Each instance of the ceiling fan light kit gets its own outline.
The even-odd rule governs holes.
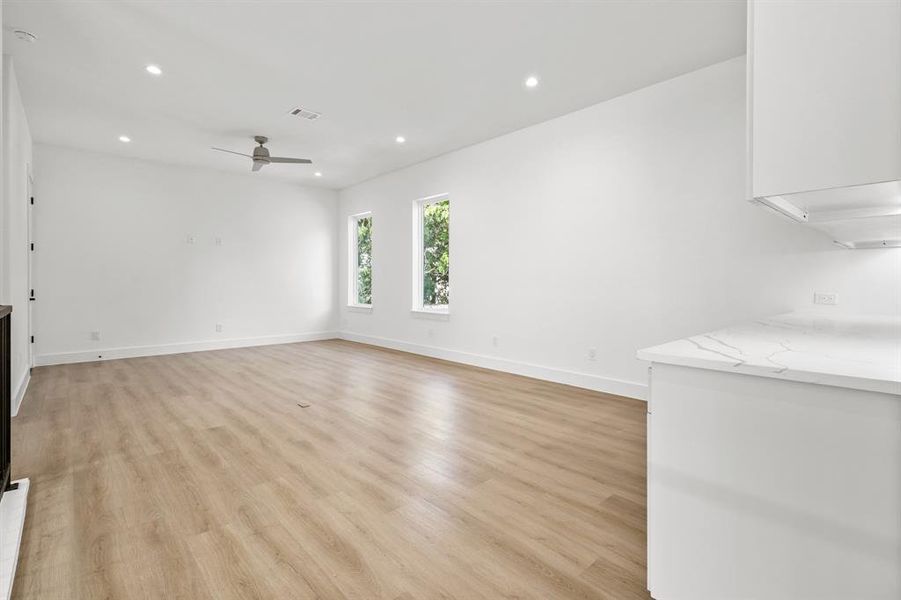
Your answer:
[[[306,164],[312,164],[311,160],[302,158],[280,157],[270,156],[269,150],[264,145],[269,141],[266,136],[256,135],[253,139],[259,145],[253,149],[252,155],[216,147],[212,147],[213,150],[230,153],[251,158],[253,162],[252,171],[257,172],[264,166],[271,163]]]

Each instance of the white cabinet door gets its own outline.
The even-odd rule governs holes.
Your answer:
[[[653,403],[649,420],[648,493],[648,569],[650,593],[657,600],[712,600],[735,599],[799,600],[899,600],[901,592],[901,396],[654,363],[653,368]]]
[[[752,185],[753,197],[771,196],[901,179],[901,0],[752,0],[749,4],[749,102]]]

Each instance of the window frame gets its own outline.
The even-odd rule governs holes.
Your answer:
[[[412,312],[442,315],[448,315],[450,311],[450,299],[446,305],[426,305],[423,300],[424,282],[424,257],[423,238],[424,210],[428,206],[445,201],[450,202],[450,196],[447,192],[414,200],[412,214],[413,223],[412,258]],[[449,263],[448,272],[449,279],[452,269]],[[448,239],[448,254],[450,254],[450,239]],[[450,221],[450,209],[447,216]]]
[[[348,277],[347,286],[348,290],[347,303],[348,308],[371,311],[372,307],[372,290],[370,290],[370,304],[363,304],[358,301],[359,284],[358,270],[359,266],[358,245],[358,224],[361,219],[368,218],[371,220],[372,235],[374,232],[374,224],[373,213],[369,211],[353,214],[348,216]],[[372,256],[372,250],[369,255]]]

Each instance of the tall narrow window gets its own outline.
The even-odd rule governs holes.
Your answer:
[[[370,307],[372,303],[372,227],[373,223],[371,213],[365,213],[351,216],[349,222],[348,238],[349,242],[349,258],[348,305]]]
[[[450,291],[449,246],[450,201],[447,195],[439,195],[417,201],[414,206],[414,276],[413,309],[433,312],[448,312]]]

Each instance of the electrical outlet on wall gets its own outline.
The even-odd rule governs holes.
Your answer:
[[[499,343],[499,339],[498,336],[492,336],[491,340],[492,344],[492,346],[497,347],[498,347]]]
[[[838,305],[838,300],[836,293],[831,293],[815,292],[814,297],[814,303],[822,305]]]
[[[220,323],[216,323],[215,325],[215,329],[217,333],[221,333],[223,330],[223,325]]]
[[[196,243],[196,236],[193,234],[188,234],[186,238],[186,240],[187,244],[191,244],[192,245]]]
[[[587,353],[587,359],[590,361],[595,361],[596,359],[597,352],[596,348],[591,347],[593,348],[588,348]]]
[[[221,246],[223,245],[222,238],[220,237],[216,237],[215,240],[215,245],[217,246]]]
[[[90,340],[93,341],[100,341],[101,339],[101,332],[99,331],[91,331],[90,334]]]

